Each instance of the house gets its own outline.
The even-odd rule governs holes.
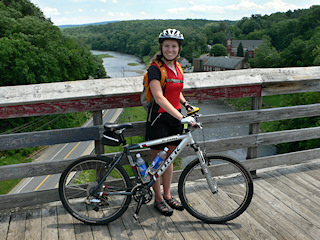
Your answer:
[[[231,32],[229,30],[227,37],[227,41],[226,45],[227,49],[227,56],[230,57],[237,56],[237,53],[240,42],[241,42],[243,47],[244,53],[248,52],[248,57],[250,58],[254,58],[255,56],[255,50],[261,43],[262,45],[263,40],[234,40],[233,41]]]
[[[231,70],[242,69],[247,68],[243,57],[235,57],[229,58],[231,57],[222,56],[224,57],[211,57],[204,63],[203,70],[206,71],[222,71]]]
[[[203,67],[206,62],[210,57],[208,53],[202,55],[198,58],[194,58],[193,60],[193,64],[194,68],[193,71],[195,72],[199,72],[204,71]]]
[[[191,64],[186,58],[182,57],[180,57],[177,61],[180,63],[183,68],[190,67],[191,65]]]

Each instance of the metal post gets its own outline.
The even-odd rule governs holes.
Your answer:
[[[99,125],[103,125],[102,110],[98,110],[93,112],[93,124],[94,126]],[[95,154],[103,154],[104,152],[104,147],[101,142],[101,140],[95,140]]]
[[[255,110],[263,108],[262,107],[262,97],[260,96],[256,96],[258,97],[252,97],[251,100],[251,110]],[[253,159],[258,157],[258,146],[256,147],[251,147],[247,149],[247,158],[245,159]],[[260,130],[260,123],[254,123],[249,125],[249,134],[258,134]],[[256,175],[256,170],[250,172],[254,178]]]

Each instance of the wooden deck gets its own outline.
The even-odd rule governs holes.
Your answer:
[[[88,240],[93,239],[182,239],[272,239],[319,239],[320,233],[320,159],[303,164],[286,167],[276,168],[258,172],[258,179],[254,180],[255,193],[251,204],[246,212],[236,219],[226,224],[216,225],[205,224],[189,215],[186,211],[180,212],[176,211],[172,217],[164,217],[153,209],[152,203],[142,207],[140,214],[140,223],[133,220],[134,203],[121,218],[110,224],[103,226],[92,226],[81,223],[68,215],[59,202],[33,207],[0,212],[0,239],[16,240],[25,239],[51,240],[60,239],[84,239]]]

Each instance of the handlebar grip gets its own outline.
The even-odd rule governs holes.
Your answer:
[[[188,117],[189,116],[194,114],[195,113],[199,112],[199,107],[195,107],[194,109],[193,107],[193,110],[189,112],[187,112]]]

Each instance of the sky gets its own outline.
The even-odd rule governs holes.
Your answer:
[[[108,21],[121,20],[152,19],[185,19],[189,18],[194,19],[223,20],[239,20],[245,17],[249,17],[253,14],[269,15],[276,12],[285,12],[289,10],[302,9],[310,8],[313,5],[320,5],[320,0],[222,0],[160,0],[156,1],[152,0],[29,0],[41,9],[47,18],[51,18],[51,20],[55,25],[82,24]]]

